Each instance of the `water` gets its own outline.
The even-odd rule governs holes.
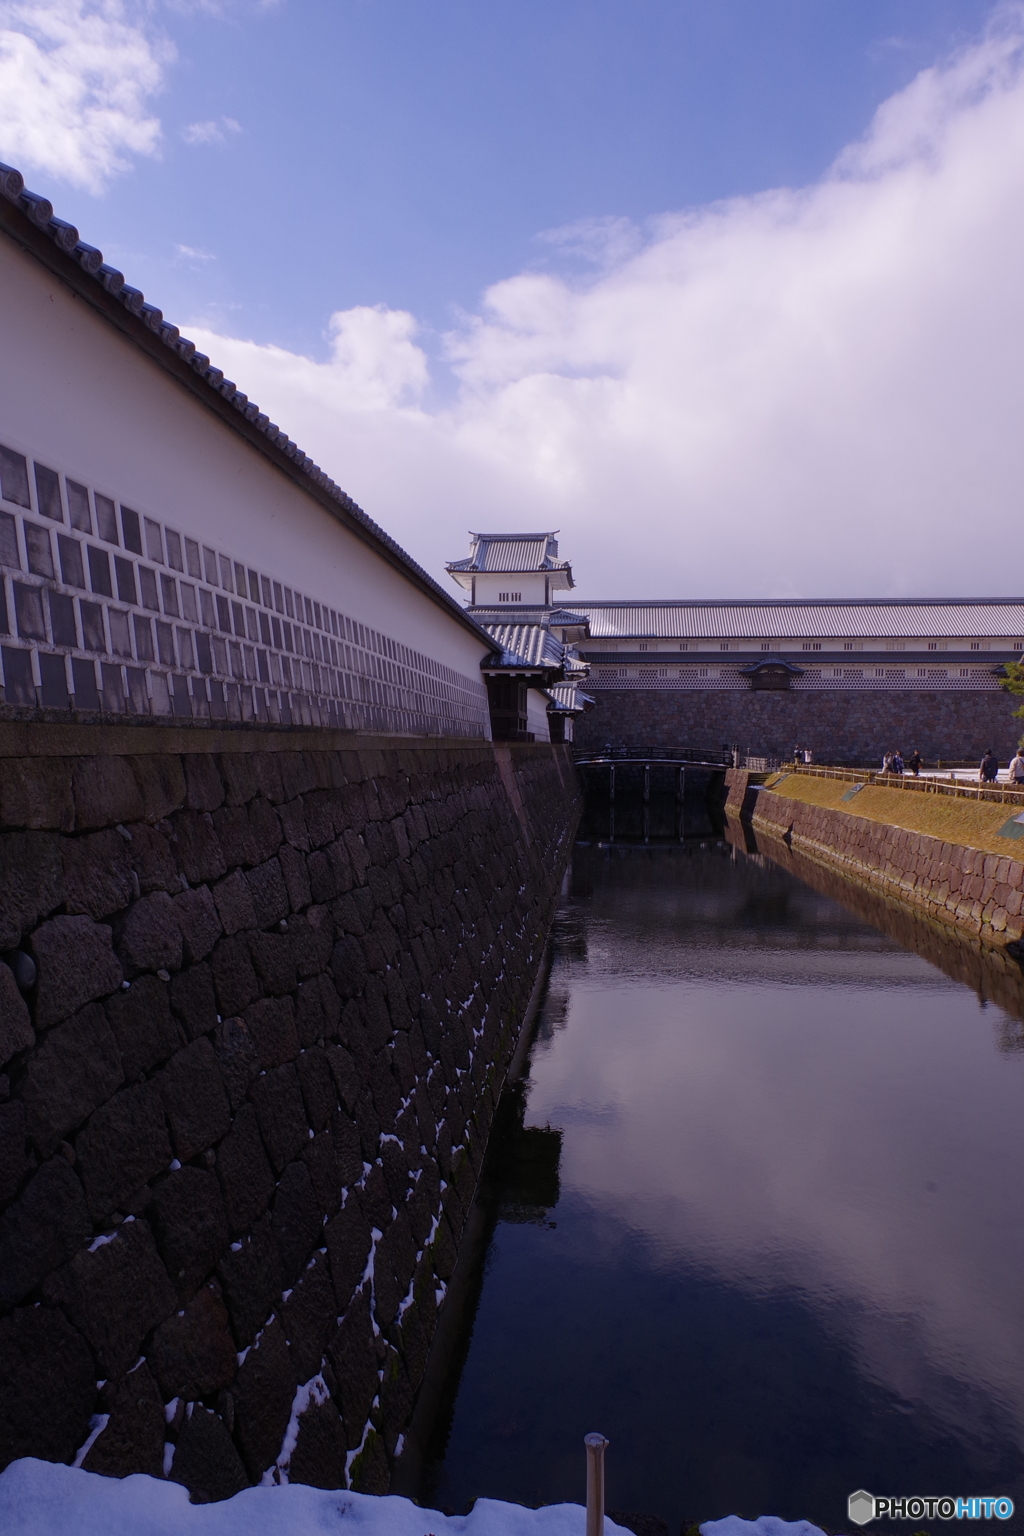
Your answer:
[[[1024,1211],[1024,1055],[1019,1014],[988,1001],[862,917],[772,862],[709,837],[672,847],[578,847],[557,920],[552,970],[526,1080],[505,1096],[480,1196],[493,1222],[473,1324],[422,1494],[437,1506],[465,1510],[479,1494],[533,1504],[583,1499],[583,1434],[596,1428],[608,1436],[608,1506],[662,1516],[671,1528],[732,1513],[772,1513],[847,1531],[846,1495],[862,1486],[877,1494],[1008,1494],[1024,1509]],[[931,930],[917,946],[948,960]]]

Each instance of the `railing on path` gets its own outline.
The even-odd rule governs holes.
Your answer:
[[[734,766],[736,755],[732,749],[691,748],[677,747],[656,747],[648,749],[637,747],[610,747],[599,750],[575,748],[573,755],[576,766],[585,766],[593,764],[659,764],[705,766],[725,768]]]
[[[946,781],[931,777],[916,777],[911,773],[897,774],[884,772],[794,763],[782,766],[782,771],[807,776],[867,784],[914,793],[920,793],[1024,806],[1024,791],[1001,786],[965,784],[961,781]]]

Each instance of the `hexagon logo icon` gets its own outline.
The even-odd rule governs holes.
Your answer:
[[[874,1496],[862,1489],[848,1496],[848,1518],[857,1525],[863,1525],[871,1521],[874,1517]]]

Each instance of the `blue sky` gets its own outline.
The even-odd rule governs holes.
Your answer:
[[[816,179],[893,91],[977,30],[992,7],[969,0],[518,0],[462,0],[287,0],[272,6],[163,9],[152,32],[172,39],[177,55],[152,103],[165,128],[158,157],[142,159],[98,198],[68,189],[59,201],[171,314],[205,315],[255,338],[322,354],[327,316],[358,303],[410,310],[431,327],[448,327],[455,306],[472,310],[486,285],[524,267],[573,263],[540,235],[581,220],[624,217],[636,222],[699,203]],[[182,138],[194,123],[215,125],[216,138],[191,144]],[[181,245],[205,254],[182,258]]]
[[[975,590],[1005,565],[984,535],[966,562],[941,540],[915,549],[905,516],[951,531],[980,509],[994,528],[1017,514],[1021,451],[1010,441],[1013,352],[1020,349],[1017,116],[1024,123],[1021,7],[962,0],[519,0],[518,4],[407,0],[137,0],[0,0],[0,153],[225,368],[431,569],[462,550],[467,525],[554,524],[587,555],[587,591],[786,593]],[[886,561],[842,535],[851,517],[890,541]],[[659,560],[621,538],[624,508]],[[997,297],[1005,300],[981,358],[978,344]],[[726,522],[735,534],[728,552],[716,532]]]

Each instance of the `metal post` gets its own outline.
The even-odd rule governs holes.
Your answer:
[[[587,1462],[587,1503],[586,1536],[603,1536],[604,1527],[605,1495],[604,1454],[609,1442],[600,1433],[590,1433],[585,1438]]]
[[[643,796],[645,804],[650,802],[650,764],[646,763],[644,767],[643,792]]]
[[[609,786],[610,800],[614,805],[615,795],[616,774],[614,764],[609,764]]]

